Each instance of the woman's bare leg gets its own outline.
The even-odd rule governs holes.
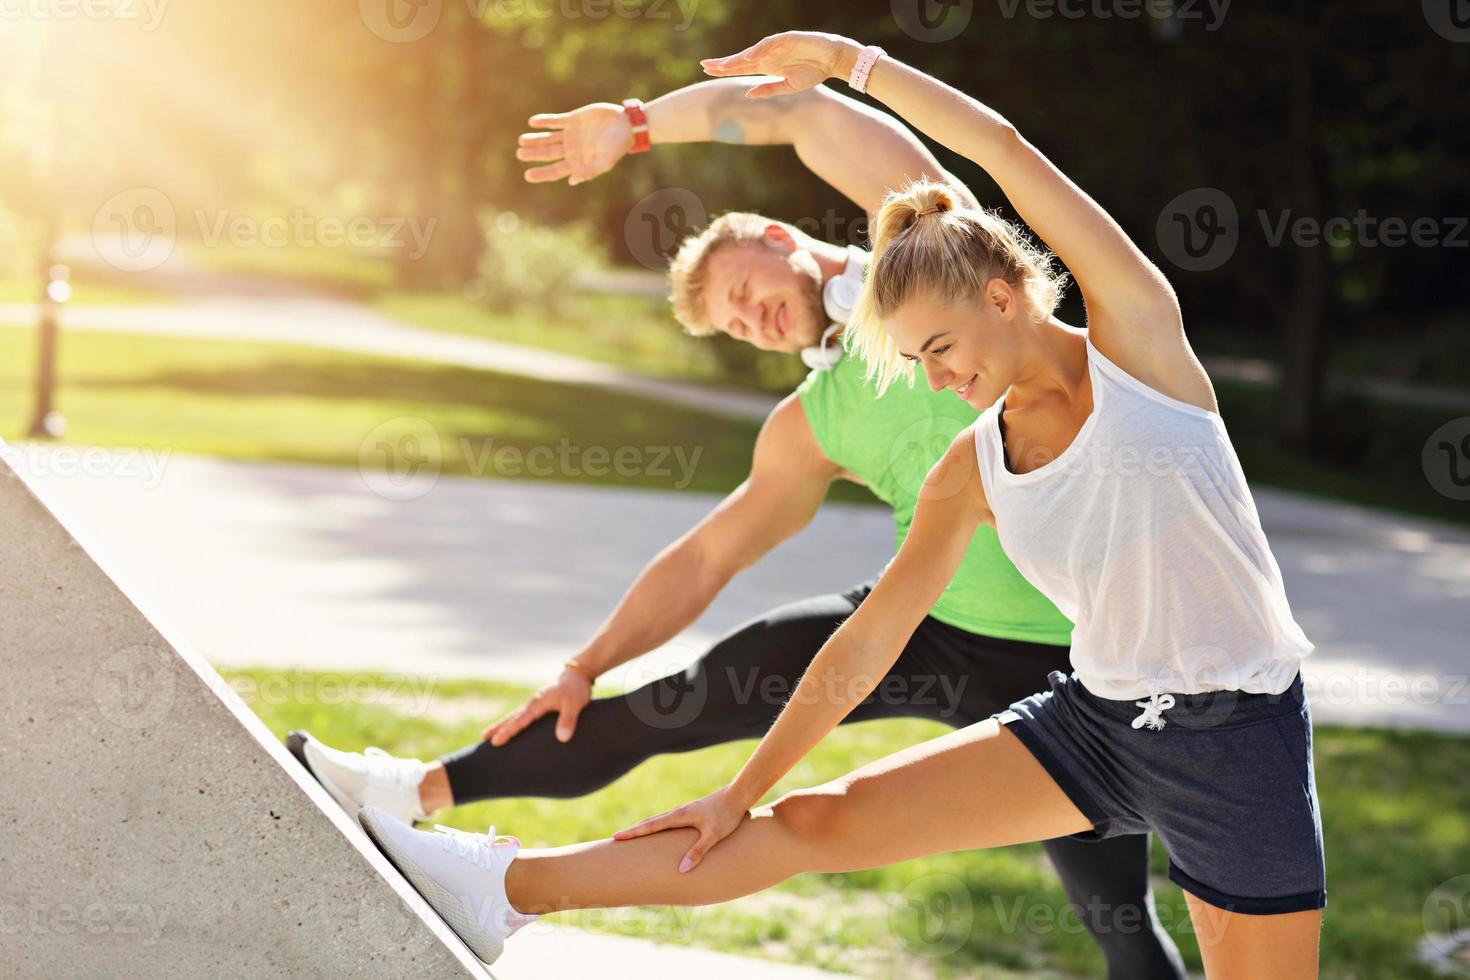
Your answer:
[[[713,848],[694,871],[680,875],[676,866],[695,838],[694,830],[678,829],[626,841],[606,840],[559,848],[521,851],[506,876],[507,897],[515,908],[529,913],[650,904],[693,905],[720,902],[756,892],[803,872],[842,872],[881,866],[935,853],[1001,846],[1068,835],[1092,826],[1015,736],[991,719],[896,753],[822,786],[791,793],[756,810],[734,833]]]
[[[1312,980],[1318,976],[1318,951],[1322,912],[1318,910],[1272,915],[1255,915],[1227,912],[1186,892],[1186,898],[1208,976],[1244,980]]]

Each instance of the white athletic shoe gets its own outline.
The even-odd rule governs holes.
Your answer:
[[[505,892],[505,873],[521,847],[518,838],[504,836],[496,838],[493,825],[485,836],[438,825],[434,833],[418,831],[375,807],[365,807],[357,814],[363,827],[388,858],[481,960],[490,965],[501,955],[505,939],[540,916],[521,913],[510,904]]]
[[[336,801],[354,817],[364,805],[380,808],[402,821],[409,822],[428,819],[420,805],[419,789],[428,768],[421,760],[397,758],[378,748],[368,748],[365,753],[347,752],[331,748],[302,731],[292,731],[287,739],[287,746]]]

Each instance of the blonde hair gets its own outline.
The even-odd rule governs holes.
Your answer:
[[[676,318],[688,334],[695,336],[710,336],[719,332],[717,326],[710,321],[705,299],[709,263],[712,256],[724,246],[761,241],[769,225],[782,223],[750,212],[729,212],[719,217],[703,231],[685,239],[671,262],[669,270],[670,301]]]
[[[887,195],[877,217],[872,264],[850,329],[844,331],[844,345],[867,363],[867,377],[876,379],[880,395],[900,374],[912,381],[912,370],[881,321],[921,291],[945,302],[981,299],[990,280],[999,277],[1024,294],[1034,317],[1048,318],[1058,307],[1068,277],[1055,268],[1055,256],[1035,243],[1022,228],[991,211],[966,206],[954,189],[945,184],[922,179]]]

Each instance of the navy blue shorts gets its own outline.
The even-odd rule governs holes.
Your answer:
[[[1230,691],[1175,697],[1175,706],[1163,712],[1164,728],[1133,727],[1141,711],[1134,702],[1103,699],[1087,691],[1076,676],[1052,671],[1050,691],[1028,697],[995,716],[1018,737],[1095,828],[1076,837],[1092,839],[1154,831],[1170,855],[1169,877],[1185,891],[1228,912],[1274,914],[1319,909],[1326,905],[1324,852],[1313,768],[1311,717],[1300,676],[1279,696]]]

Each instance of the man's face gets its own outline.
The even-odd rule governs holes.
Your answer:
[[[810,252],[800,248],[779,229],[760,241],[728,244],[716,250],[708,259],[705,300],[707,310],[716,328],[736,339],[747,342],[760,349],[790,353],[818,344],[827,322],[822,303],[822,274]]]

